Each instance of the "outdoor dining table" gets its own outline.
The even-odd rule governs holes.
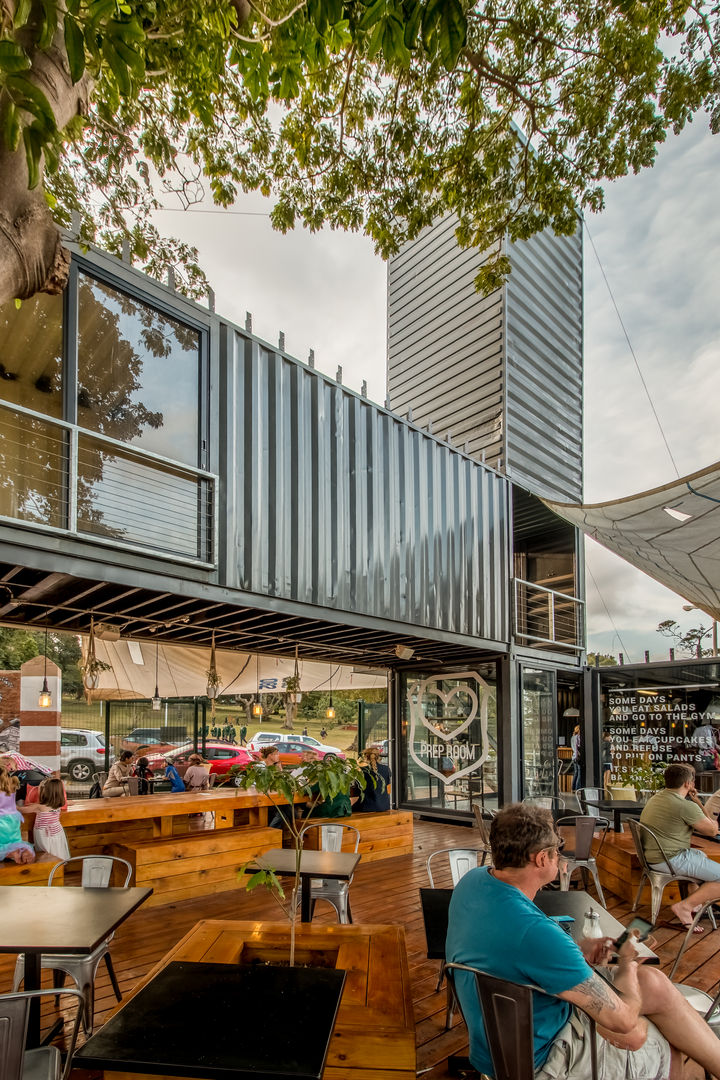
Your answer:
[[[585,799],[588,805],[598,809],[604,814],[613,815],[613,827],[615,832],[622,832],[622,815],[639,817],[644,808],[644,804],[639,802],[628,800],[599,800]]]
[[[29,991],[40,988],[42,954],[91,953],[153,893],[151,888],[104,888],[29,886],[12,886],[0,886],[0,953],[24,953],[24,988]],[[27,1044],[30,1048],[40,1045],[40,1001],[36,999],[31,1002]]]
[[[585,913],[590,909],[598,913],[601,932],[603,936],[615,939],[624,931],[625,927],[593,897],[584,890],[571,890],[567,891],[543,889],[535,895],[535,903],[547,916],[569,916],[574,920],[569,926],[569,934],[576,942],[582,939]],[[656,954],[642,943],[637,943],[636,947],[646,963],[657,964],[659,960]]]
[[[313,879],[328,879],[349,881],[353,874],[361,857],[360,853],[302,850],[300,866],[301,890],[301,922],[311,922],[311,884]],[[253,860],[254,865],[261,869],[271,869],[279,875],[294,875],[296,871],[296,851],[290,848],[269,849]]]

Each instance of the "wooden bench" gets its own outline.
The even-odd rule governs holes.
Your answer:
[[[360,833],[359,851],[362,855],[363,863],[371,862],[402,855],[411,854],[413,850],[413,814],[409,811],[395,811],[367,813],[356,813],[344,818],[308,818],[308,824],[348,824],[358,829]],[[354,834],[348,833],[343,838],[343,850],[350,851],[354,849]],[[305,847],[310,848],[317,847],[317,834],[311,833],[306,838]],[[293,847],[293,840],[289,833],[285,832],[283,838],[283,847]]]
[[[602,886],[630,903],[634,902],[641,875],[640,861],[636,853],[630,829],[621,833],[609,832],[597,860]],[[701,850],[713,861],[720,862],[720,845],[695,835],[692,841],[692,846]],[[681,897],[677,885],[673,884],[667,887],[663,896],[663,905],[675,902]],[[650,906],[650,888],[646,883],[640,904]]]
[[[47,885],[49,875],[53,867],[64,861],[53,855],[43,852],[35,856],[35,861],[31,863],[18,864],[9,860],[0,863],[0,886],[13,885],[40,886]],[[54,877],[53,884],[63,885],[63,872],[61,869]]]
[[[110,853],[125,859],[133,866],[133,884],[152,887],[153,893],[146,906],[159,906],[194,897],[240,888],[237,872],[241,865],[277,845],[279,833],[275,828],[254,826],[242,826],[236,828],[217,830],[207,830],[181,836],[135,840],[111,844]]]

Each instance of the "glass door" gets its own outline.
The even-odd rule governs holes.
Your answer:
[[[522,668],[521,701],[523,755],[523,796],[528,797],[555,796],[557,792],[557,779],[555,719],[555,673],[549,670],[529,668]]]

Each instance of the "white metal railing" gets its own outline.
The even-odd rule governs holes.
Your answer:
[[[576,651],[581,651],[584,647],[584,601],[569,594],[558,592],[522,579],[514,578],[514,636],[537,648],[544,645]]]
[[[0,401],[0,519],[89,538],[98,543],[122,547],[175,560],[214,566],[216,561],[217,511],[217,476],[16,405]]]

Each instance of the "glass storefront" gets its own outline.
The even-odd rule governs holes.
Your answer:
[[[445,673],[441,676],[422,671],[403,673],[399,676],[400,712],[399,748],[401,764],[400,799],[402,805],[432,812],[467,814],[473,804],[498,806],[497,680],[495,663],[480,666],[473,670]]]
[[[555,673],[551,670],[524,668],[522,672],[522,731],[523,753],[523,793],[525,797],[554,796],[556,792],[557,758],[555,743]]]

